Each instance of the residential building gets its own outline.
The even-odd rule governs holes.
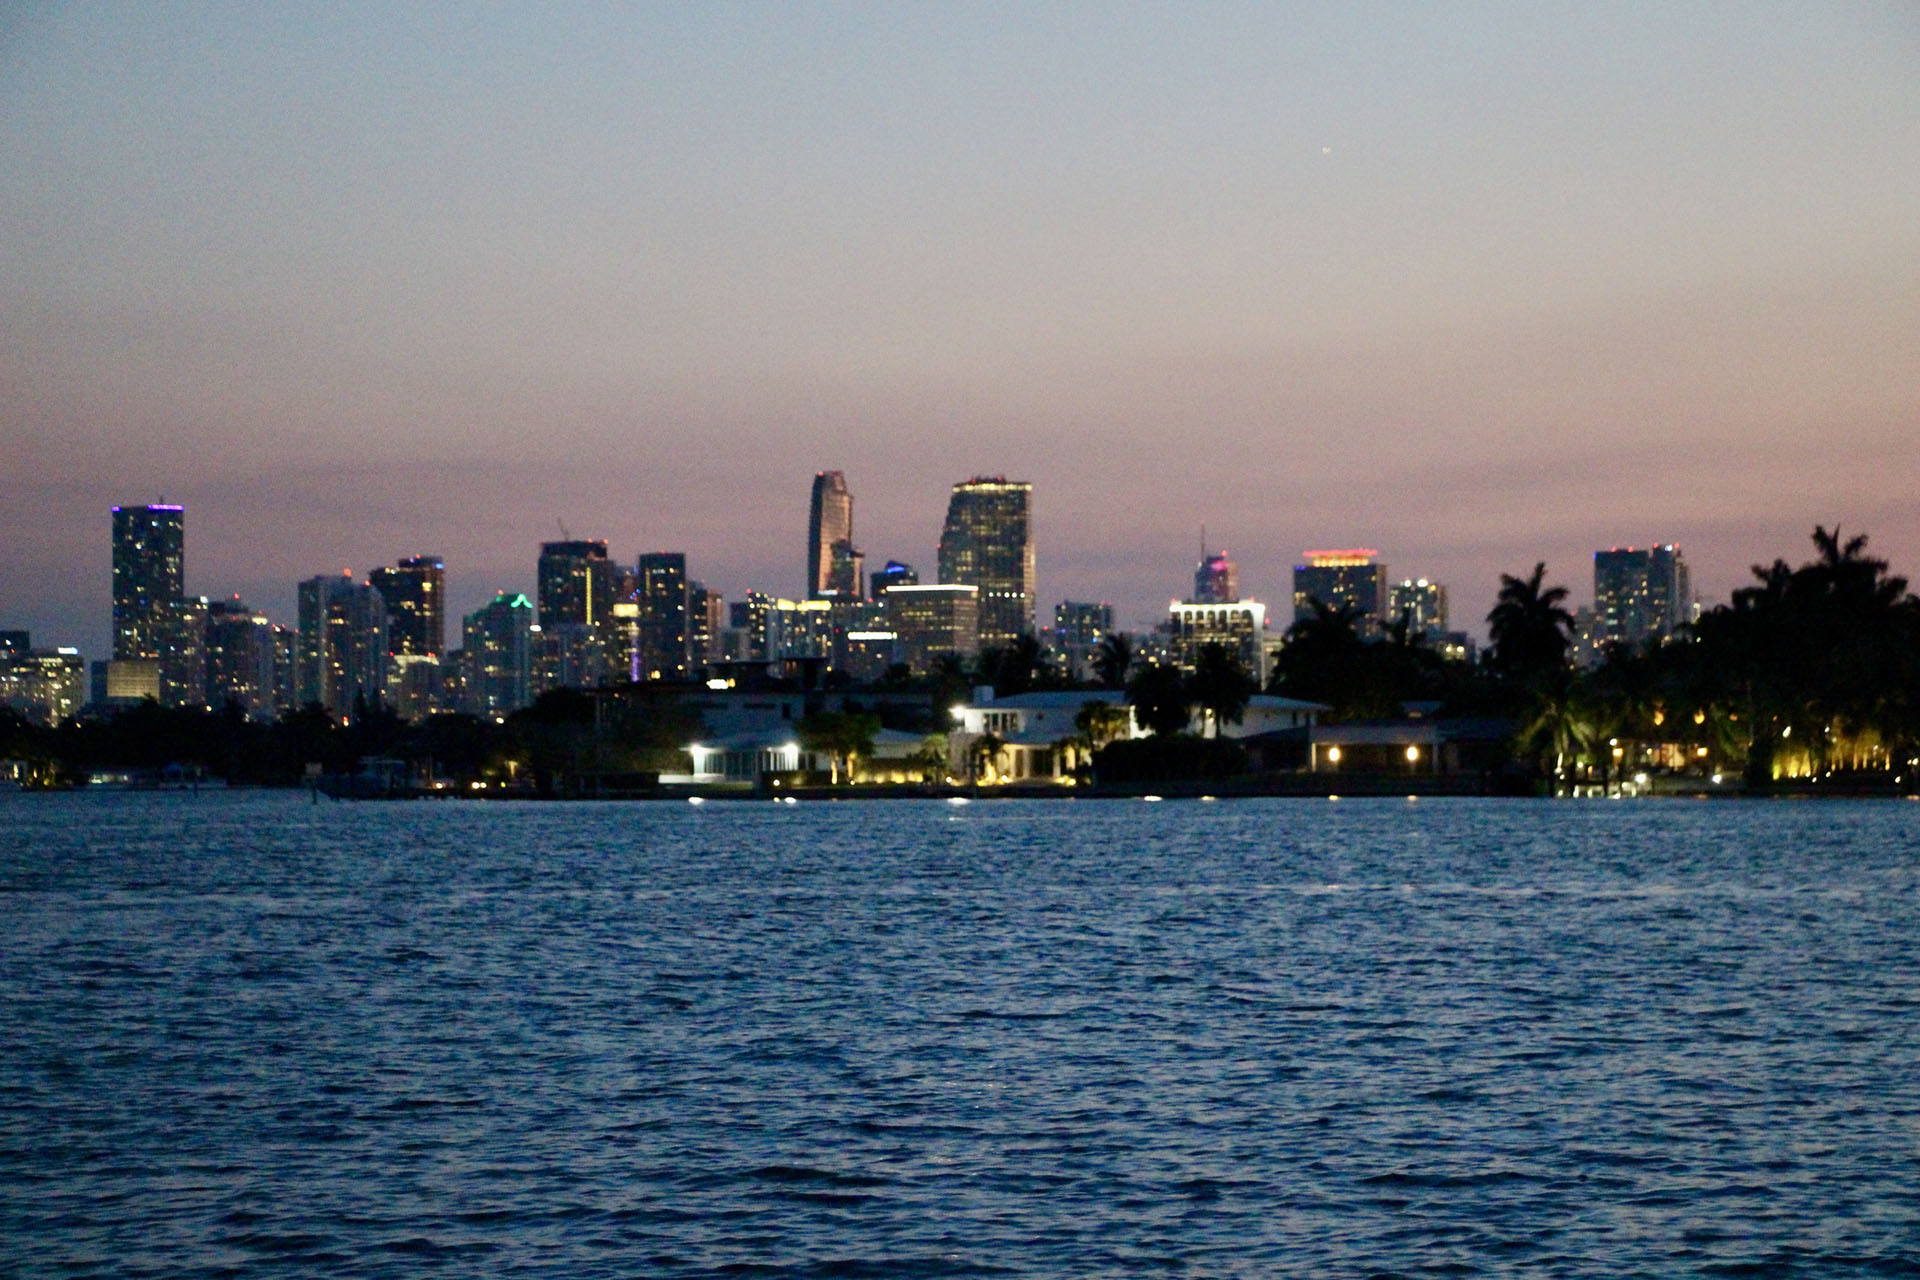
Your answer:
[[[355,584],[349,573],[340,577],[318,576],[298,584],[299,635],[295,694],[300,705],[317,704],[346,721],[360,709],[382,705],[385,697],[389,647],[387,610],[380,593],[369,584]]]
[[[977,477],[954,485],[938,551],[940,584],[977,587],[978,644],[982,647],[1002,646],[1033,632],[1036,591],[1035,552],[1031,526],[1031,484],[998,477]]]
[[[1390,588],[1388,595],[1387,623],[1396,626],[1404,617],[1407,621],[1409,637],[1423,637],[1431,644],[1440,644],[1448,630],[1447,588],[1442,584],[1422,578],[1404,580]]]
[[[889,588],[884,597],[889,627],[896,635],[898,661],[905,663],[915,675],[932,671],[943,656],[951,655],[969,659],[977,654],[980,642],[979,603],[981,588],[972,584],[941,583],[931,584],[897,585]]]
[[[22,648],[0,651],[0,704],[31,722],[53,728],[79,714],[88,700],[88,668],[78,649],[69,647],[35,650],[25,647],[25,634],[21,633]]]
[[[540,657],[544,685],[587,686],[600,684],[609,668],[608,652],[619,647],[613,616],[615,566],[610,562],[605,540],[569,540],[541,544],[537,577],[538,623],[548,642]]]
[[[639,680],[685,680],[691,675],[691,652],[689,618],[690,589],[684,553],[657,552],[640,555],[637,566],[638,590]]]
[[[1096,677],[1094,661],[1101,643],[1114,631],[1112,606],[1104,602],[1079,602],[1067,600],[1056,605],[1051,640],[1064,676],[1076,682],[1088,682]]]
[[[1267,678],[1265,634],[1266,624],[1265,606],[1254,600],[1220,603],[1170,602],[1167,635],[1173,664],[1184,672],[1193,673],[1201,650],[1209,644],[1218,644],[1234,657],[1251,677],[1263,686]]]
[[[1386,567],[1376,561],[1378,553],[1370,548],[1311,550],[1303,553],[1304,562],[1293,567],[1294,622],[1313,617],[1312,601],[1317,599],[1331,608],[1351,608],[1356,615],[1356,627],[1363,636],[1379,635],[1388,603]]]
[[[1678,545],[1660,544],[1644,548],[1618,547],[1594,553],[1594,609],[1603,643],[1638,647],[1649,641],[1664,641],[1672,637],[1681,625],[1693,621],[1693,602],[1689,570]]]
[[[395,566],[374,569],[369,576],[370,584],[380,591],[389,613],[391,652],[397,656],[441,656],[445,651],[445,574],[443,561],[438,556],[418,556],[399,559]]]
[[[464,709],[471,714],[498,719],[533,702],[533,656],[536,608],[523,594],[500,592],[490,604],[464,617],[463,631],[462,670]]]
[[[249,719],[264,720],[273,718],[281,708],[276,696],[276,644],[274,627],[265,614],[235,598],[209,602],[206,607],[205,638],[206,658],[205,701],[216,710],[231,705],[239,707]]]

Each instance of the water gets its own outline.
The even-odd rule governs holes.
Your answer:
[[[619,805],[308,804],[302,795],[0,797],[0,1274],[31,1276],[475,1275],[650,1276],[1892,1275],[1920,1270],[1920,805],[1880,803],[1337,801]]]

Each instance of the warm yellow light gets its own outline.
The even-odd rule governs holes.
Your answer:
[[[1704,724],[1706,717],[1704,710],[1697,710],[1693,716],[1693,722],[1697,725]]]
[[[1329,763],[1337,764],[1340,760],[1341,756],[1341,749],[1337,746],[1328,747],[1327,756]]]
[[[1420,754],[1418,746],[1409,745],[1405,751],[1405,757],[1410,763],[1418,760]]]
[[[1653,723],[1656,727],[1664,724],[1664,710],[1656,709],[1653,716]]]

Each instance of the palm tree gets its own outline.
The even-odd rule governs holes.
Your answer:
[[[1125,688],[1136,656],[1131,634],[1123,632],[1111,632],[1097,644],[1092,664],[1103,688],[1116,689]]]
[[[1223,723],[1240,724],[1250,698],[1258,688],[1258,683],[1247,671],[1235,654],[1216,641],[1202,646],[1196,657],[1195,672],[1188,682],[1188,696],[1206,712],[1213,736],[1217,736],[1219,725]]]
[[[1000,767],[1006,748],[1004,740],[992,733],[985,733],[974,739],[967,747],[968,761],[972,778],[977,783]]]
[[[1188,725],[1191,714],[1191,702],[1186,680],[1178,670],[1169,666],[1149,666],[1136,673],[1127,685],[1128,697],[1138,721],[1160,737],[1181,733]]]
[[[1563,603],[1569,595],[1565,586],[1544,587],[1545,563],[1540,561],[1525,580],[1504,573],[1497,603],[1487,616],[1491,641],[1490,664],[1497,674],[1523,686],[1533,686],[1547,675],[1565,669],[1575,621]]]

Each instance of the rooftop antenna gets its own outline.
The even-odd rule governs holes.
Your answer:
[[[1208,559],[1208,548],[1205,525],[1203,521],[1200,527],[1200,561],[1204,564]]]
[[[561,534],[562,541],[572,541],[570,533],[562,519],[556,517],[556,522]]]

